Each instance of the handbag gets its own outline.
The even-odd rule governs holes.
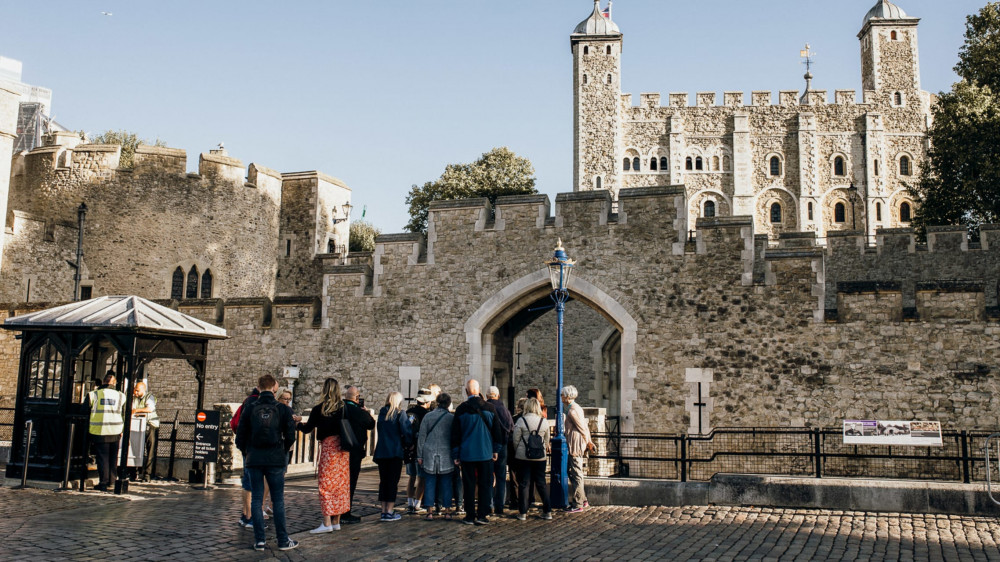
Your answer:
[[[342,450],[349,451],[360,449],[360,444],[354,431],[352,426],[349,421],[345,416],[346,410],[346,405],[340,418],[340,446]]]

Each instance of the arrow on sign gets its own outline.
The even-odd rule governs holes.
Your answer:
[[[204,437],[203,436],[201,433],[197,433],[195,437],[199,441],[203,440]]]

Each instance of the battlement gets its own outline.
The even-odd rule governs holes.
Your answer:
[[[855,90],[839,89],[834,91],[832,104],[828,99],[828,90],[810,90],[806,93],[795,90],[780,90],[776,99],[771,91],[753,91],[748,98],[743,91],[725,91],[720,98],[715,92],[696,92],[693,97],[687,92],[672,92],[667,95],[667,106],[661,105],[661,93],[639,93],[639,105],[633,105],[634,97],[631,93],[621,93],[622,106],[628,109],[699,108],[703,109],[724,107],[729,108],[773,107],[813,106],[833,105],[838,106],[851,106],[858,105]],[[866,100],[875,99],[874,92],[866,94],[864,104],[870,103]]]

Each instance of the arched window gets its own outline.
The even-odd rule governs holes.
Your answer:
[[[587,74],[583,74],[582,79],[582,84],[584,85],[588,84],[588,76]]]
[[[584,55],[588,55],[589,53],[589,46],[584,46],[583,53]]]
[[[599,190],[602,189],[602,180],[601,176],[597,176],[595,179],[595,188]]]
[[[898,37],[897,32],[895,31],[891,31],[890,37],[892,41],[896,41]]]
[[[907,202],[903,202],[900,206],[900,222],[911,222],[911,205]]]
[[[610,45],[607,45],[606,48],[606,53],[607,55],[611,55],[612,53],[612,49]]]
[[[877,159],[873,160],[873,169],[874,175],[878,176],[880,171],[879,170],[879,162]]]
[[[834,175],[839,176],[844,176],[845,172],[844,159],[838,155],[834,160]]]
[[[910,160],[908,156],[905,155],[900,158],[899,163],[899,171],[900,175],[907,176],[911,176],[911,171]]]
[[[190,299],[197,298],[197,294],[199,277],[198,271],[196,266],[192,266],[187,276],[186,293],[186,298]]]
[[[730,171],[731,169],[731,161],[729,156],[724,154],[723,159],[723,170],[726,171]]]
[[[183,298],[184,280],[185,276],[182,269],[179,265],[173,272],[171,286],[171,299],[175,299],[179,300]]]
[[[201,278],[201,298],[212,298],[213,278],[210,269],[206,269]]]
[[[613,81],[612,74],[608,74],[607,77],[607,83],[608,85],[612,85]]]
[[[693,161],[692,157],[687,157],[685,161],[685,169],[688,170],[693,170]]]
[[[838,202],[835,206],[834,213],[834,219],[836,223],[844,223],[846,220],[846,207],[842,202]]]
[[[657,171],[658,167],[657,166],[657,159],[656,157],[652,157],[650,161],[650,168],[648,168],[652,171]]]
[[[876,208],[875,206],[876,214],[876,220],[881,222],[882,218],[882,211],[881,204],[880,202],[876,202]]]
[[[897,106],[901,106],[903,105],[903,101],[902,94],[899,92],[895,92],[894,97],[894,104]]]
[[[626,171],[630,171],[631,169],[631,162],[630,158],[627,157],[623,159],[623,170]]]
[[[770,221],[774,224],[778,224],[782,222],[782,209],[779,203],[776,202],[771,204],[770,211]]]
[[[714,201],[709,200],[704,203],[704,207],[703,216],[706,217],[716,217],[716,205]]]
[[[713,156],[712,159],[712,167],[713,171],[719,171],[720,166],[719,164],[719,160],[718,156]]]
[[[633,171],[638,172],[640,171],[640,161],[639,157],[634,157],[632,161],[632,165]]]
[[[703,161],[702,157],[698,156],[700,157],[696,157],[695,162],[695,166],[696,170],[703,170]]]
[[[667,158],[665,157],[660,157],[659,162],[660,170],[662,171],[666,171],[669,169],[668,164]]]
[[[776,156],[772,156],[770,160],[770,176],[781,176],[781,164],[780,159]]]

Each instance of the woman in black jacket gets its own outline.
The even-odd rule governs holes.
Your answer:
[[[313,408],[306,423],[298,423],[298,429],[305,433],[317,430],[317,439],[322,445],[318,469],[318,485],[323,517],[323,523],[309,533],[325,533],[340,529],[340,515],[350,512],[350,489],[349,450],[342,448],[340,441],[340,429],[345,410],[338,381],[333,378],[327,378],[324,384],[322,402]]]

